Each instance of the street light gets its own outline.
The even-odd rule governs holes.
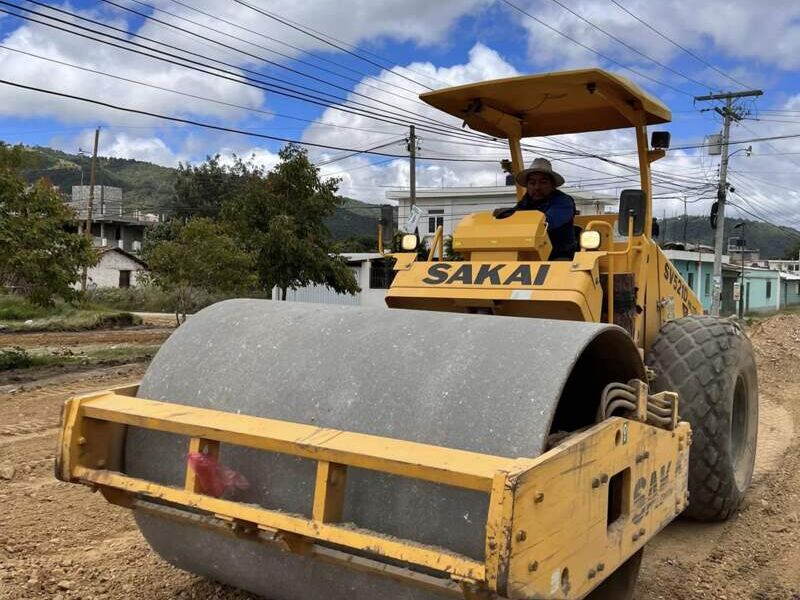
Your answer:
[[[740,223],[734,225],[733,229],[742,228],[742,235],[740,239],[742,243],[740,252],[741,272],[740,294],[739,303],[739,318],[743,320],[745,287],[744,272],[744,262],[745,240],[745,222],[743,219]]]

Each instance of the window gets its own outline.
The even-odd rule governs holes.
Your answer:
[[[796,294],[799,295],[800,295],[800,280],[796,285]]]
[[[130,278],[131,270],[119,270],[119,288],[130,288]]]
[[[443,226],[444,218],[442,215],[437,217],[431,216],[428,221],[429,229],[429,233],[435,233],[438,226]]]
[[[370,276],[369,289],[387,289],[390,287],[395,275],[395,272],[391,265],[387,264],[387,262],[382,260],[375,260],[370,262]]]
[[[704,279],[704,295],[706,296],[710,296],[710,289],[711,285],[710,278],[710,274],[706,272]]]
[[[769,299],[771,298],[771,291],[772,283],[771,281],[767,281],[766,284],[766,298]]]
[[[690,271],[687,275],[687,282],[690,289],[694,290],[694,273]]]

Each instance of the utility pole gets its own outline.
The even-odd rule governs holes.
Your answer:
[[[415,133],[415,126],[410,124],[410,133],[407,141],[407,145],[410,156],[410,202],[413,207],[416,203],[416,159],[417,139]]]
[[[743,220],[739,224],[735,225],[734,229],[741,227],[742,232],[739,244],[740,250],[740,276],[741,280],[740,285],[740,292],[738,313],[741,320],[743,318],[745,299],[745,278],[744,255],[746,244],[745,226],[746,222]]]
[[[84,232],[91,245],[93,243],[92,228],[93,205],[96,180],[96,166],[100,129],[98,126],[95,132],[93,153],[91,165],[90,180],[90,186],[87,210],[87,215]],[[81,291],[85,294],[87,285],[87,268],[83,267],[81,282]]]
[[[683,217],[683,240],[684,248],[686,247],[687,239],[687,225],[688,221],[687,208],[687,200],[686,195],[683,195],[684,212]]]
[[[720,179],[717,196],[717,208],[712,296],[711,315],[719,317],[721,305],[722,273],[722,260],[725,218],[724,212],[727,190],[727,171],[729,155],[728,151],[730,127],[731,121],[740,121],[745,114],[742,109],[733,106],[734,99],[764,95],[760,89],[738,92],[717,94],[694,97],[695,101],[706,101],[725,100],[725,108],[714,107],[714,110],[723,117],[724,122],[721,146],[722,153],[720,167]]]

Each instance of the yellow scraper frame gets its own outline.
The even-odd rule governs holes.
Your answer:
[[[85,484],[97,489],[111,502],[225,530],[257,540],[278,543],[286,550],[385,575],[470,598],[487,597],[581,599],[686,507],[690,428],[678,420],[676,407],[671,430],[657,428],[635,420],[615,416],[575,435],[536,458],[508,458],[388,438],[212,410],[134,397],[139,387],[135,385],[70,398],[64,406],[56,472],[60,480]],[[189,468],[182,489],[131,477],[122,473],[124,441],[128,425],[186,436],[189,450],[218,454],[221,442],[316,460],[317,468],[311,518],[202,494]],[[342,523],[348,466],[484,492],[489,495],[484,560],[478,560],[445,549],[389,536]]]

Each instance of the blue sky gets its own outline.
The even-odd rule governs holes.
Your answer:
[[[694,145],[721,128],[720,118],[691,97],[719,90],[764,89],[764,97],[741,103],[749,112],[746,120],[732,129],[732,139],[800,135],[800,3],[793,1],[710,0],[701,4],[682,0],[459,0],[450,2],[366,0],[246,0],[222,3],[209,0],[171,0],[55,3],[14,0],[0,9],[97,37],[99,31],[122,39],[111,42],[130,48],[129,41],[158,49],[162,58],[185,64],[186,59],[202,63],[202,72],[119,49],[0,12],[0,66],[5,80],[99,100],[110,104],[316,144],[361,149],[387,144],[379,152],[405,154],[406,122],[420,123],[420,147],[419,186],[486,186],[503,180],[497,161],[505,152],[485,144],[475,146],[438,125],[431,129],[431,120],[460,125],[413,100],[423,90],[485,79],[572,68],[601,67],[631,78],[673,109],[672,146]],[[93,127],[101,125],[101,154],[175,165],[214,154],[250,156],[267,167],[275,162],[280,142],[186,126],[2,85],[0,89],[0,140],[45,145],[73,152],[90,146]],[[752,153],[739,152],[731,161],[731,179],[741,208],[768,219],[799,227],[800,137],[752,143]],[[573,186],[613,196],[629,184],[625,168],[589,158],[563,162],[562,143],[602,156],[633,148],[630,133],[617,131],[536,141]],[[656,190],[656,211],[682,211],[684,193],[691,213],[708,213],[719,160],[700,149],[676,150],[656,165],[663,183]],[[341,192],[369,202],[383,202],[387,189],[408,186],[408,160],[309,148],[324,174],[342,177]],[[276,93],[277,86],[314,99],[308,102]],[[46,62],[33,54],[63,63]]]

